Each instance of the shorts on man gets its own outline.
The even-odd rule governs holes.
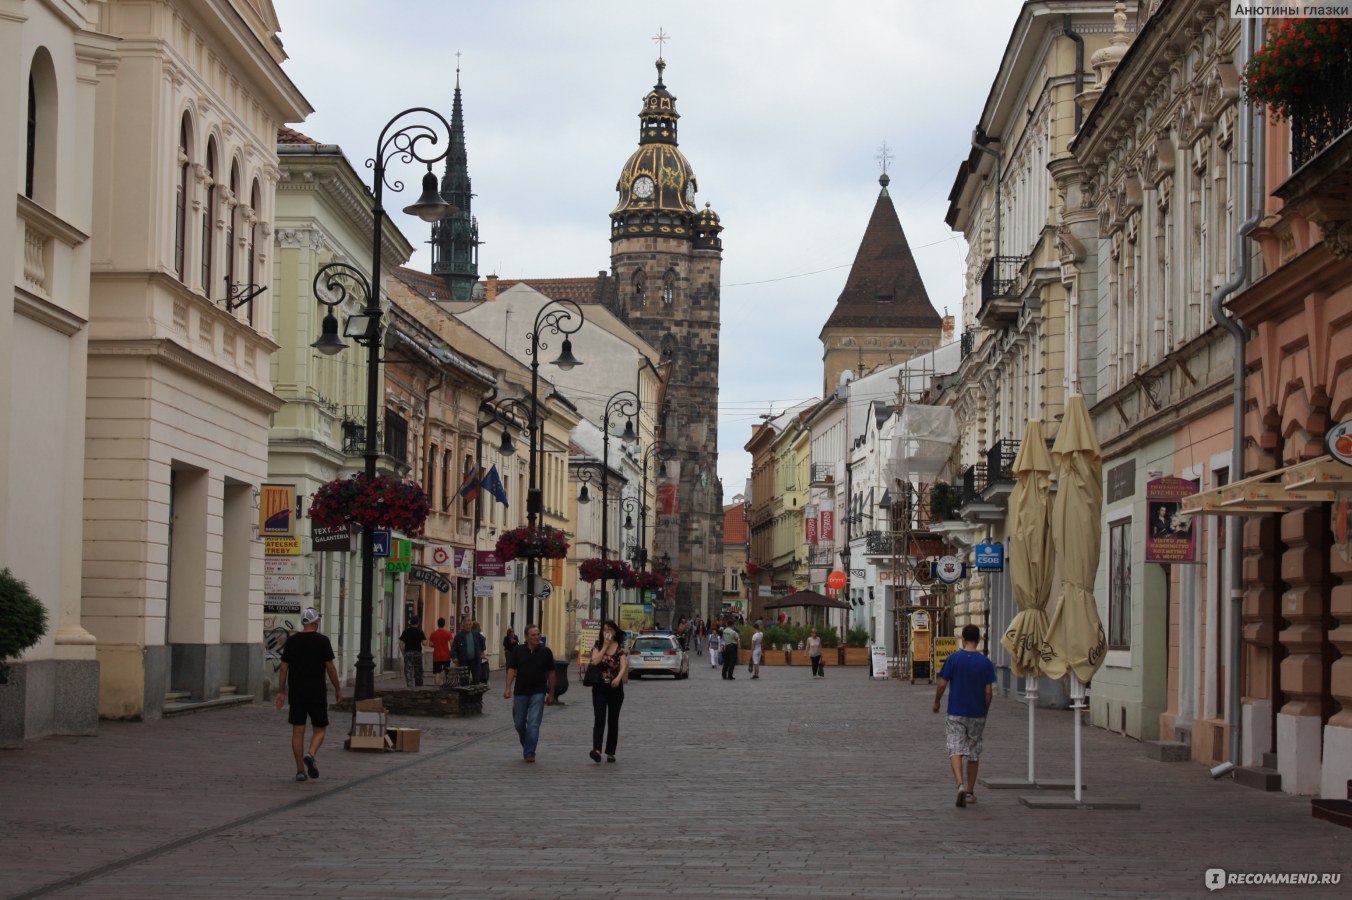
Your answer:
[[[973,761],[979,760],[982,752],[982,742],[986,718],[954,715],[947,715],[945,722],[947,753],[948,757],[961,756]]]

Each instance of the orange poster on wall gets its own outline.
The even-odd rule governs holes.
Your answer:
[[[260,518],[259,533],[261,537],[283,537],[294,538],[296,534],[295,523],[296,487],[292,484],[261,484],[260,489],[259,514]]]

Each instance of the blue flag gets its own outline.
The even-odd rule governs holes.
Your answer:
[[[482,488],[506,507],[509,506],[506,490],[494,464],[483,477],[480,483]]]

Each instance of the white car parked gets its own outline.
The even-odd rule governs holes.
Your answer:
[[[629,652],[629,676],[635,679],[647,674],[669,674],[675,679],[689,678],[689,657],[686,651],[682,650],[677,640],[673,635],[664,633],[640,633],[631,640]]]

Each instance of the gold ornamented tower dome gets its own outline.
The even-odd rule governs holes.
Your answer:
[[[612,213],[612,240],[641,235],[690,237],[692,231],[692,221],[699,211],[695,204],[698,185],[691,166],[677,146],[677,126],[679,115],[675,107],[676,98],[667,89],[663,81],[665,63],[660,57],[656,63],[658,79],[652,90],[645,96],[641,117],[640,146],[625,163],[616,186],[620,198]]]

